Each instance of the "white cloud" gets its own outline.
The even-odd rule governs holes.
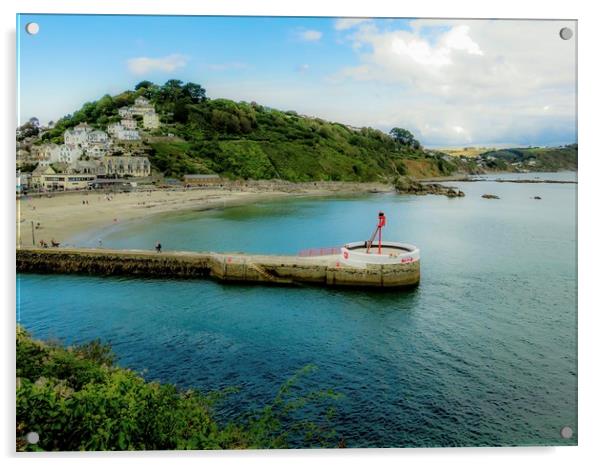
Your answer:
[[[315,30],[304,30],[300,32],[299,33],[299,38],[304,41],[311,42],[315,42],[319,41],[322,37],[323,33],[321,31]]]
[[[143,75],[148,73],[157,71],[168,72],[172,72],[185,66],[188,61],[187,57],[179,54],[174,54],[166,56],[154,58],[144,57],[140,57],[132,58],[127,61],[127,66],[131,73],[138,75]]]
[[[427,144],[463,144],[470,140],[480,141],[537,142],[538,138],[558,136],[559,140],[574,135],[575,109],[576,58],[574,42],[560,40],[558,34],[560,28],[568,25],[565,21],[448,20],[417,20],[410,23],[410,29],[391,29],[376,21],[351,30],[346,40],[356,55],[359,63],[342,69],[330,79],[341,87],[354,83],[363,87],[365,93],[382,94],[383,98],[374,98],[368,107],[362,109],[363,117],[371,117],[383,127],[404,126],[414,131]]]
[[[347,30],[355,27],[361,24],[366,22],[371,21],[371,19],[365,18],[340,18],[335,20],[335,24],[334,26],[336,30]]]
[[[298,72],[303,73],[309,70],[310,69],[310,65],[308,64],[302,64],[298,66],[297,69]]]

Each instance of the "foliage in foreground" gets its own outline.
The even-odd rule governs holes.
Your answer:
[[[17,451],[63,450],[132,450],[286,448],[292,440],[297,447],[336,446],[335,432],[329,427],[335,410],[332,402],[340,397],[332,391],[308,391],[299,384],[300,378],[316,368],[307,365],[281,387],[272,403],[257,412],[245,414],[224,425],[215,420],[213,410],[217,403],[224,403],[230,390],[203,394],[195,390],[180,391],[172,385],[146,381],[133,371],[113,366],[114,355],[109,347],[97,341],[82,345],[65,348],[59,345],[35,340],[24,330],[18,326],[16,339],[17,387],[16,427]],[[313,414],[319,413],[319,421],[299,420],[299,415],[311,404]],[[24,439],[28,432],[38,432],[40,440],[37,445],[29,445]]]

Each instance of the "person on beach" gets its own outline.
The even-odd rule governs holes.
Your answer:
[[[160,253],[161,252],[162,246],[160,242],[158,241],[157,240],[155,247],[156,252]]]

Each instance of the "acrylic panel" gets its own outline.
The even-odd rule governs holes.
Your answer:
[[[16,130],[17,273],[16,346],[16,450],[21,451],[67,451],[525,446],[577,445],[577,20],[65,15],[17,15],[18,126]]]

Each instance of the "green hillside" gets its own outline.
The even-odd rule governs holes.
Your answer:
[[[526,169],[530,171],[556,171],[569,170],[576,171],[578,164],[578,148],[577,143],[560,147],[545,147],[513,148],[490,151],[483,153],[480,157],[486,161],[486,167],[490,169],[496,169],[505,171],[515,169]]]
[[[42,135],[42,141],[60,142],[64,130],[83,122],[104,130],[108,123],[119,121],[118,111],[120,107],[133,104],[135,98],[142,95],[151,100],[160,116],[163,125],[152,133],[143,135],[140,150],[148,155],[154,169],[168,176],[180,176],[187,173],[217,173],[228,178],[261,179],[282,179],[292,181],[330,180],[353,181],[388,181],[405,174],[420,177],[421,172],[433,176],[450,174],[454,166],[441,160],[441,154],[427,154],[408,131],[396,127],[390,134],[371,128],[352,128],[342,124],[300,115],[295,112],[272,109],[253,102],[235,102],[224,99],[208,99],[200,85],[171,80],[161,86],[146,81],[139,83],[133,91],[127,91],[115,96],[106,95],[97,101],[84,104],[80,110],[59,120],[52,129]]]

